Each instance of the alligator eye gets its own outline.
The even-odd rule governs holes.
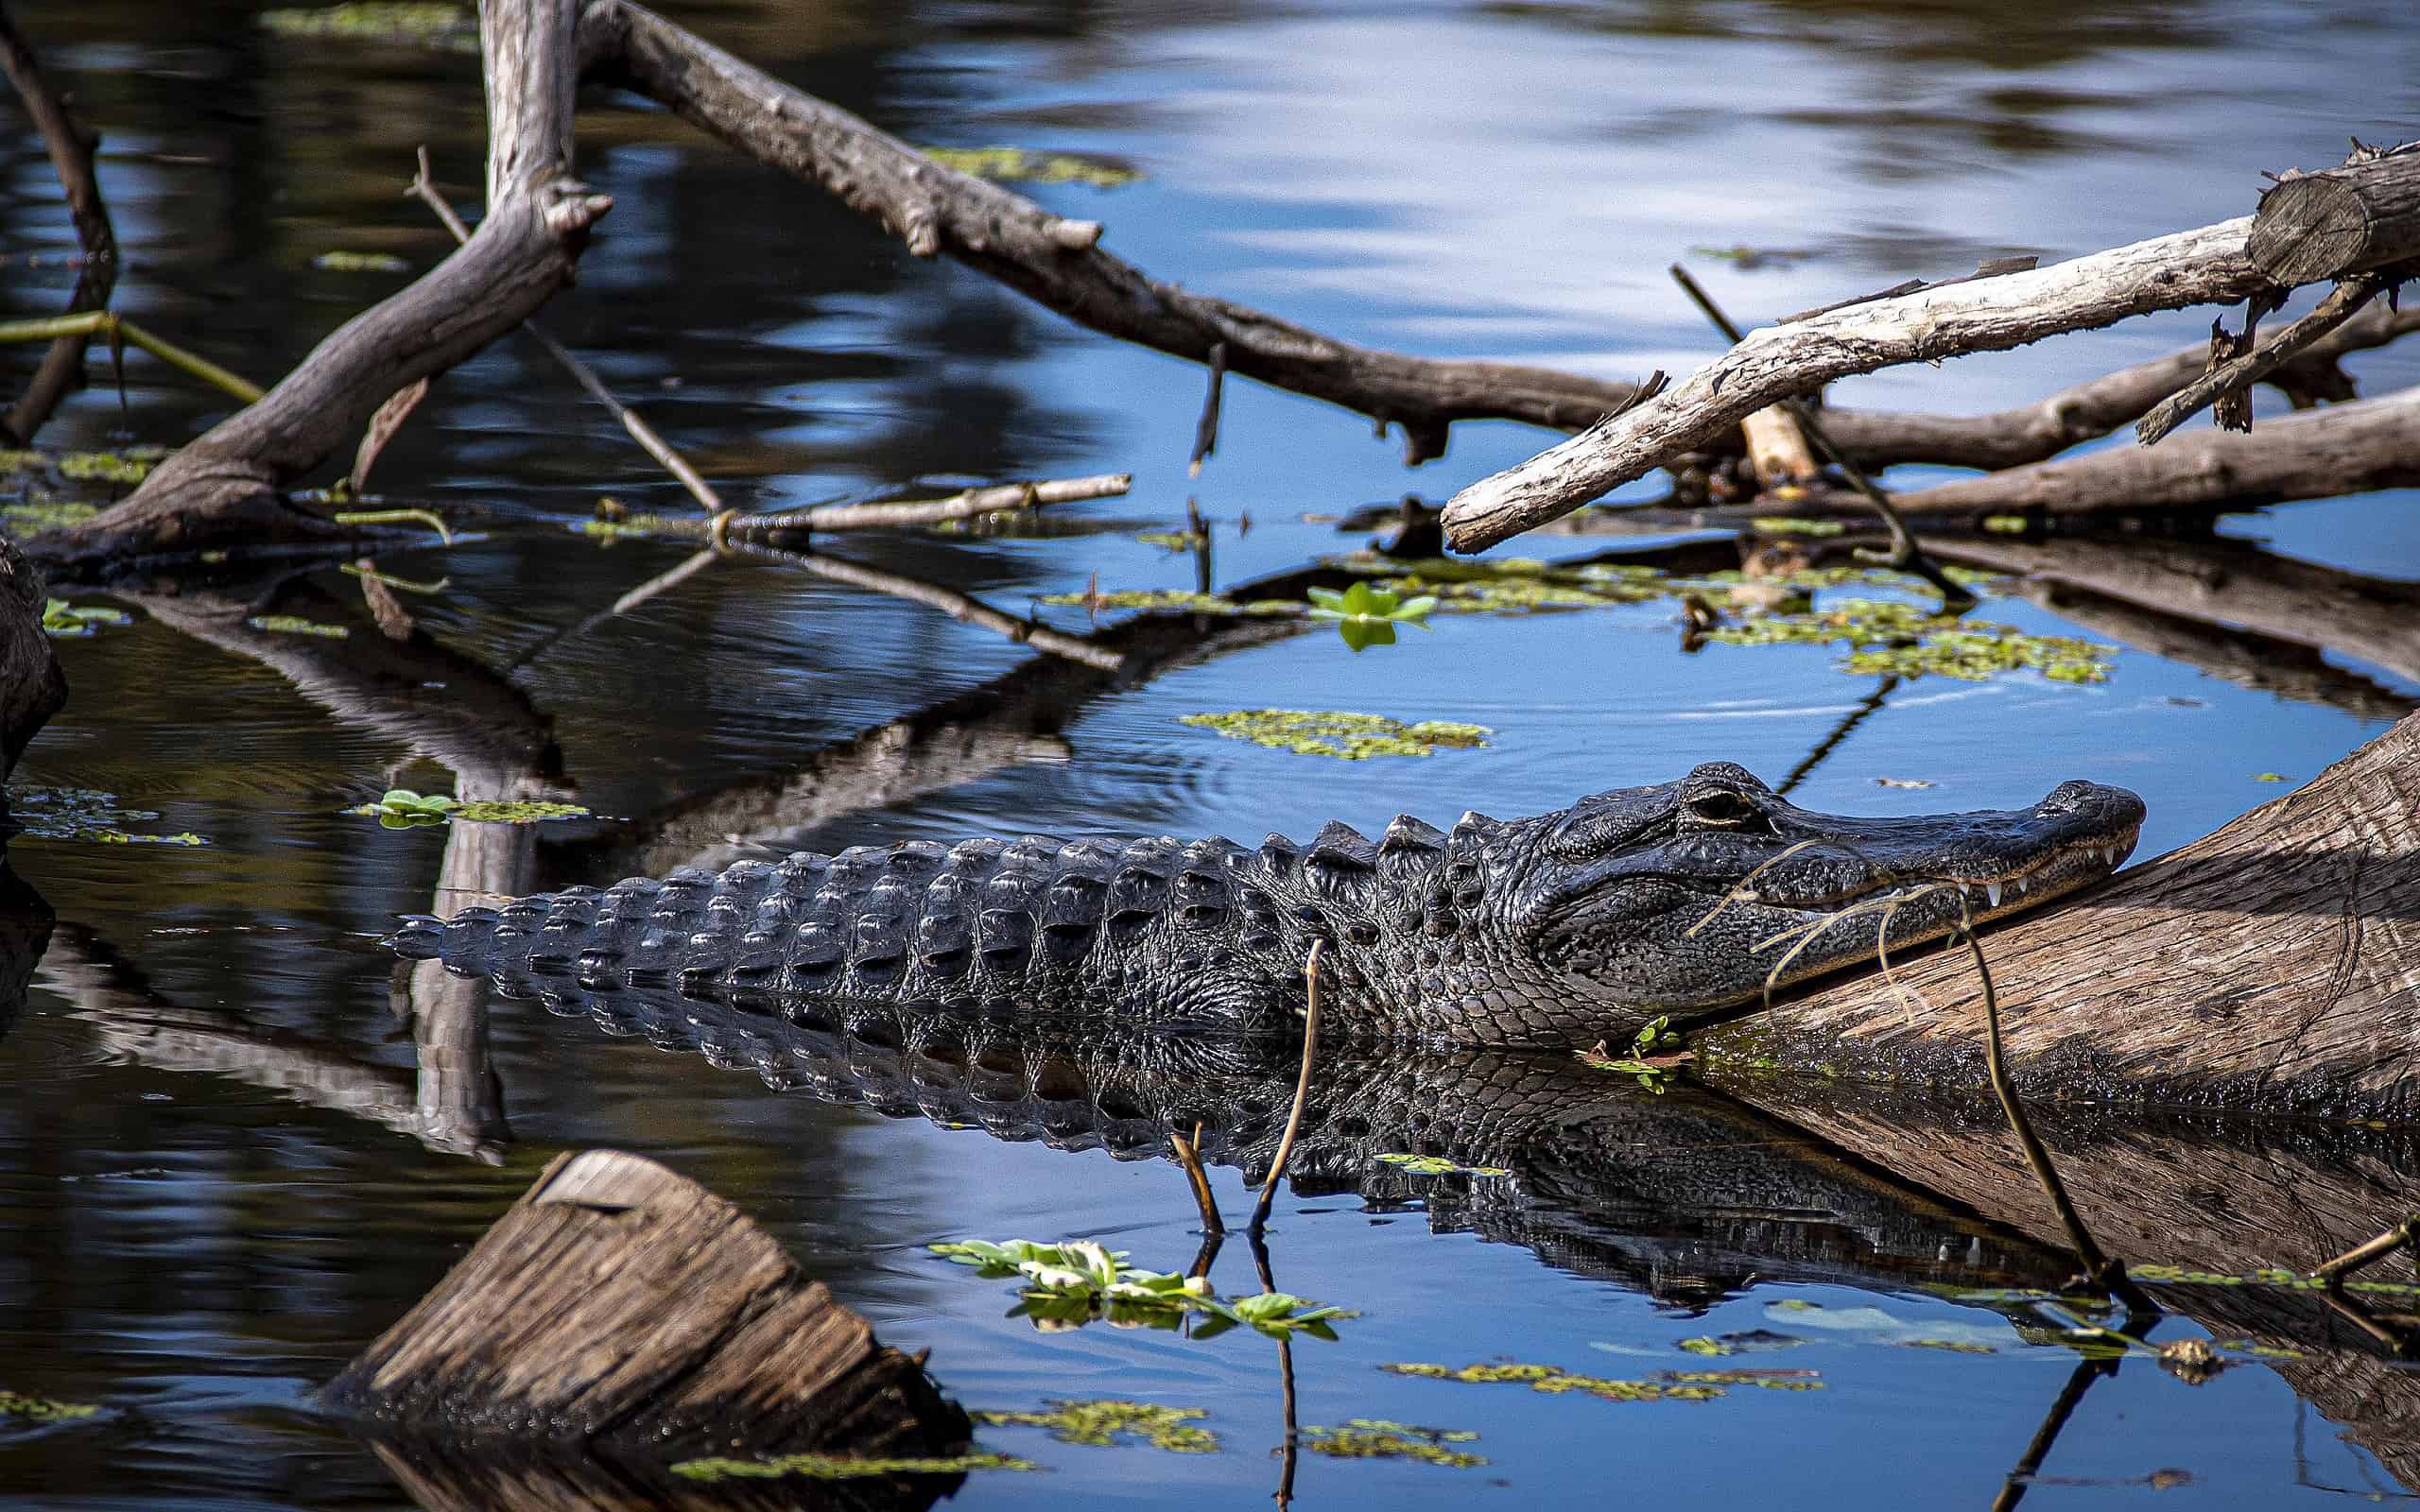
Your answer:
[[[1737,794],[1729,791],[1716,790],[1689,799],[1686,806],[1691,816],[1702,823],[1726,827],[1740,827],[1758,817],[1760,813],[1754,804]]]

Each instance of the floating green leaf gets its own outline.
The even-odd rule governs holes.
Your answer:
[[[1381,1162],[1401,1168],[1409,1174],[1420,1176],[1443,1176],[1452,1175],[1493,1177],[1508,1177],[1512,1173],[1507,1168],[1463,1165],[1443,1157],[1399,1153],[1381,1153],[1374,1158]]]
[[[1041,595],[1039,601],[1047,605],[1083,607],[1098,610],[1157,610],[1253,617],[1303,617],[1308,613],[1305,605],[1289,600],[1266,600],[1239,602],[1219,595],[1182,591],[1119,591],[1100,593],[1068,593]]]
[[[78,606],[57,598],[46,599],[42,624],[43,630],[53,638],[73,638],[93,635],[101,626],[120,627],[130,623],[130,616],[123,610],[104,606]]]
[[[928,146],[920,149],[925,156],[956,171],[994,181],[1079,182],[1101,188],[1116,187],[1136,181],[1143,176],[1132,167],[1107,160],[1059,153],[1041,153],[1010,146],[965,148]]]
[[[1213,1453],[1220,1447],[1215,1435],[1191,1423],[1207,1416],[1203,1410],[1107,1399],[1092,1400],[1052,1400],[1044,1412],[977,1411],[969,1414],[978,1423],[995,1426],[1028,1426],[1047,1429],[1062,1442],[1109,1448],[1118,1436],[1132,1436],[1158,1450],[1178,1453]]]
[[[1182,716],[1179,722],[1267,747],[1347,760],[1361,760],[1380,756],[1428,756],[1440,748],[1483,748],[1493,731],[1482,726],[1446,721],[1423,721],[1409,725],[1382,715],[1347,712],[1263,709]]]
[[[1843,523],[1836,520],[1801,518],[1792,516],[1756,517],[1749,523],[1755,531],[1768,534],[1784,534],[1824,538],[1841,535],[1847,529]]]
[[[1851,598],[1805,612],[1763,615],[1712,628],[1707,638],[1719,643],[1742,645],[1834,644],[1851,648],[1841,669],[1858,674],[1914,678],[1932,674],[1974,681],[2022,669],[2034,669],[2051,680],[2088,682],[2105,681],[2116,648],[2072,638],[2031,635],[2004,624],[1941,616],[1925,608],[1900,601]]]
[[[1426,629],[1426,617],[1439,602],[1433,594],[1406,597],[1394,589],[1357,581],[1341,591],[1314,587],[1305,591],[1311,602],[1310,617],[1337,621],[1342,640],[1357,653],[1370,645],[1395,644],[1394,626],[1404,623]]]
[[[1470,1366],[1459,1368],[1426,1363],[1389,1363],[1379,1368],[1397,1375],[1471,1383],[1523,1383],[1536,1391],[1552,1394],[1581,1392],[1608,1400],[1625,1402],[1716,1400],[1733,1386],[1788,1390],[1820,1390],[1822,1383],[1812,1371],[1764,1371],[1666,1372],[1653,1379],[1603,1378],[1565,1371],[1554,1366],[1522,1363]]]
[[[672,1473],[693,1481],[711,1483],[727,1480],[796,1478],[831,1481],[918,1474],[960,1474],[977,1470],[1031,1471],[1040,1468],[1030,1461],[989,1452],[977,1452],[954,1456],[868,1458],[803,1453],[754,1461],[712,1457],[678,1462],[669,1466]]]
[[[100,512],[99,506],[85,501],[60,499],[37,492],[26,501],[0,507],[0,527],[18,537],[36,535],[47,530],[70,528],[89,522]]]
[[[1189,1314],[1202,1319],[1193,1335],[1203,1340],[1241,1325],[1278,1338],[1298,1331],[1331,1340],[1336,1337],[1328,1323],[1352,1314],[1285,1294],[1264,1294],[1221,1301],[1204,1279],[1130,1266],[1125,1251],[1109,1251],[1091,1240],[1048,1244],[1014,1239],[1004,1243],[971,1241],[932,1244],[927,1249],[954,1263],[975,1266],[982,1276],[1021,1278],[1020,1303],[1009,1314],[1028,1316],[1042,1330],[1080,1327],[1099,1317],[1113,1325],[1173,1329]]]
[[[379,817],[382,827],[397,829],[452,821],[523,824],[589,816],[591,811],[582,805],[539,800],[476,800],[463,804],[448,794],[422,795],[408,790],[389,789],[375,801],[352,808],[347,813]]]
[[[2266,782],[2285,782],[2291,780],[2284,774],[2273,772],[2262,772],[2256,775],[2256,781]]]

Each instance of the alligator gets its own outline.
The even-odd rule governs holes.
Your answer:
[[[769,997],[797,1018],[856,1003],[1109,1022],[1259,1039],[1298,1033],[1316,944],[1322,1037],[1550,1048],[1623,1040],[1659,1015],[1683,1027],[1789,985],[2043,902],[2101,879],[2132,851],[2145,808],[2129,791],[2069,781],[2027,809],[1858,819],[1798,809],[1737,765],[1713,762],[1670,783],[1601,792],[1554,813],[1504,822],[1468,812],[1447,833],[1405,816],[1374,841],[1334,822],[1305,846],[1274,834],[1255,849],[1223,839],[923,841],[736,863],[716,876],[693,869],[462,909],[449,919],[411,916],[388,940],[396,951],[528,995],[558,980],[588,989],[668,985],[699,998]]]

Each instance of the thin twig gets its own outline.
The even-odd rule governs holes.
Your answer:
[[[1205,1235],[1223,1234],[1224,1227],[1209,1182],[1199,1159],[1198,1144],[1201,1125],[1197,1122],[1191,1141],[1183,1134],[1171,1131],[1170,1142],[1175,1156],[1187,1179],[1202,1221]]]
[[[94,166],[96,138],[78,128],[65,100],[43,77],[35,53],[0,7],[0,70],[40,131],[61,187],[81,251],[77,282],[66,309],[71,314],[105,309],[119,267],[114,233]],[[57,338],[23,394],[0,423],[0,436],[26,446],[69,393],[83,386],[88,336],[72,335]]]
[[[2087,1279],[2095,1286],[2119,1298],[2132,1311],[2157,1313],[2159,1307],[2128,1275],[2123,1263],[2105,1255],[2097,1245],[2057,1175],[2050,1154],[2032,1129],[2005,1069],[1996,989],[1962,889],[1960,893],[1960,937],[1969,951],[1979,981],[1984,1005],[1986,1073],[2027,1163],[2050,1202]]]
[[[1261,1189],[1249,1228],[1255,1236],[1263,1229],[1277,1189],[1293,1148],[1306,1107],[1316,1052],[1319,1017],[1318,972],[1325,939],[1313,939],[1304,970],[1306,988],[1306,1001],[1304,1043],[1294,1100],[1268,1177]]]
[[[971,488],[945,498],[821,505],[797,509],[733,516],[723,527],[727,536],[747,537],[800,532],[820,533],[873,528],[908,528],[977,516],[1123,495],[1132,488],[1131,473],[1110,473],[1075,478],[1017,482]],[[630,524],[652,529],[664,524],[654,516],[632,516]],[[679,525],[695,528],[695,522],[675,522]]]
[[[1196,436],[1188,466],[1188,477],[1199,478],[1204,460],[1214,453],[1217,445],[1221,415],[1223,380],[1227,358],[1227,344],[1222,340],[1213,342],[1206,356],[1207,383],[1203,405],[1198,421]]]
[[[258,402],[266,392],[257,386],[224,368],[171,343],[130,320],[109,311],[87,311],[80,314],[0,322],[0,343],[101,335],[136,346],[188,375],[217,387],[247,404]]]
[[[1942,594],[1944,610],[1965,610],[1979,602],[1971,591],[1952,580],[1921,550],[1890,497],[1833,442],[1805,399],[1791,396],[1778,402],[1802,430],[1810,445],[1829,461],[1875,509],[1890,530],[1892,544],[1887,553],[1858,552],[1859,557],[1919,576]],[[1745,335],[1682,265],[1672,264],[1668,271],[1700,309],[1736,347]]]
[[[619,401],[587,365],[532,319],[524,319],[522,328],[599,404],[614,416],[638,444],[673,475],[709,514],[724,514],[726,507],[717,491],[641,417]],[[434,186],[427,149],[424,145],[417,151],[418,174],[407,190],[427,204],[459,243],[467,243],[471,232]]]
[[[2420,1247],[2420,1214],[2313,1268],[2312,1277],[2332,1286],[2341,1285],[2344,1277],[2407,1246]]]
[[[2387,285],[2377,273],[2360,273],[2340,282],[2316,307],[2254,350],[2219,364],[2153,408],[2135,425],[2137,440],[2146,447],[2160,440],[2199,411],[2228,395],[2241,393],[2293,358],[2305,349],[2349,319]]]

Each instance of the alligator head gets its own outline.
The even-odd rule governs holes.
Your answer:
[[[1606,792],[1536,822],[1508,892],[1512,926],[1526,954],[1582,996],[1685,1013],[1756,999],[1772,988],[1946,935],[1963,919],[1979,922],[2076,889],[2106,876],[2131,852],[2146,810],[2134,793],[2080,781],[2064,783],[2029,809],[1863,819],[1810,812],[1791,805],[1737,765],[1715,762],[1670,784]]]

